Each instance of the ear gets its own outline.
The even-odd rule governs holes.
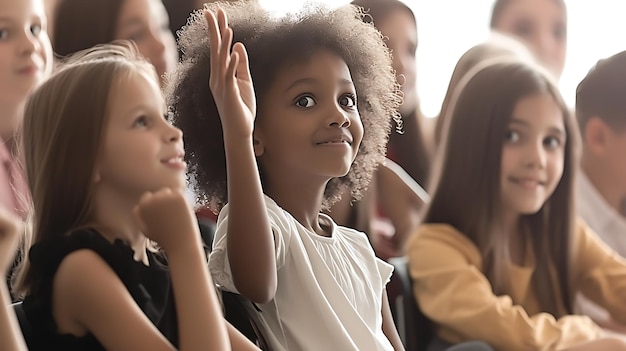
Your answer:
[[[264,145],[262,136],[259,135],[262,133],[257,133],[256,128],[253,134],[253,145],[255,156],[258,157],[262,156],[264,153]]]
[[[598,117],[591,117],[587,122],[584,128],[583,133],[584,143],[587,149],[593,154],[597,156],[601,156],[605,154],[610,147],[612,135],[611,127]]]

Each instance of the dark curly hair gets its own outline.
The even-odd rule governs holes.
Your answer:
[[[357,200],[372,178],[373,172],[385,156],[385,147],[393,119],[398,124],[400,117],[397,111],[400,101],[399,90],[391,64],[391,58],[380,33],[371,25],[362,21],[363,13],[357,7],[347,6],[332,10],[316,5],[307,6],[301,12],[278,18],[272,15],[255,2],[239,1],[232,3],[205,4],[206,9],[216,11],[219,6],[226,12],[234,35],[233,42],[242,42],[246,47],[249,57],[251,75],[254,83],[258,106],[262,106],[265,92],[269,89],[281,67],[294,63],[306,61],[319,49],[331,50],[344,60],[350,70],[358,97],[358,109],[363,123],[364,135],[358,154],[348,174],[340,178],[333,178],[326,187],[323,207],[327,208],[338,199],[343,191],[350,189],[353,197]],[[186,159],[190,166],[193,187],[201,204],[208,205],[215,211],[219,211],[227,201],[227,180],[225,154],[221,122],[208,83],[210,72],[209,42],[207,24],[201,11],[196,11],[180,33],[179,44],[183,54],[183,59],[177,70],[170,75],[166,86],[165,93],[175,124],[183,130],[187,152]]]

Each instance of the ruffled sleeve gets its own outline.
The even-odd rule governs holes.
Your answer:
[[[227,251],[229,208],[227,204],[220,212],[218,219],[213,248],[209,257],[209,269],[215,283],[227,291],[238,292],[233,282]],[[269,220],[273,235],[276,258],[277,271],[284,265],[292,234],[296,232],[294,220],[286,211],[281,208],[269,197],[265,196]]]

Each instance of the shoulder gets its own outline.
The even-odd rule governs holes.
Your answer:
[[[133,250],[121,241],[111,243],[96,231],[91,229],[82,229],[73,232],[63,238],[39,242],[33,245],[29,252],[29,258],[35,281],[33,287],[33,293],[47,295],[52,284],[52,280],[58,272],[62,265],[66,266],[77,260],[88,260],[92,261],[96,258],[115,272],[121,279],[126,281],[132,279],[133,270],[129,267],[133,261]],[[76,267],[78,268],[89,268],[88,267]]]
[[[476,245],[465,235],[452,226],[447,224],[423,224],[418,229],[407,241],[406,250],[409,259],[421,262],[425,264],[441,264],[447,262],[465,262],[480,267],[482,263],[482,257]]]

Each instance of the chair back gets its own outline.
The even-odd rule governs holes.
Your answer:
[[[434,330],[432,322],[423,314],[413,294],[412,280],[409,273],[408,265],[408,261],[406,257],[391,258],[388,262],[394,266],[394,272],[387,287],[388,296],[390,303],[390,308],[400,337],[405,347],[406,351],[425,351],[434,336]]]

